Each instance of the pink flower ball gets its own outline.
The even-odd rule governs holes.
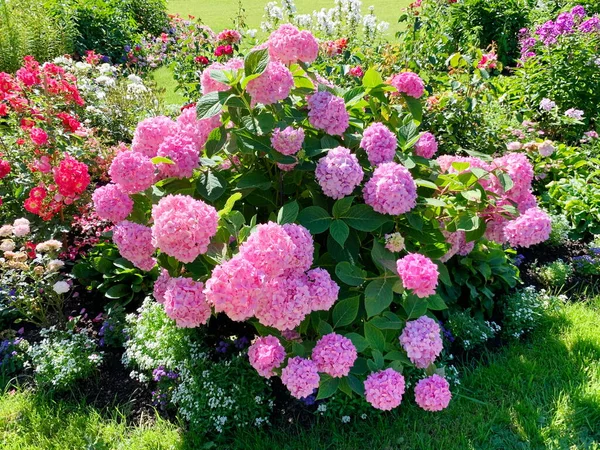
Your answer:
[[[415,387],[415,399],[417,404],[423,409],[427,411],[440,411],[444,409],[448,406],[452,396],[449,384],[444,378],[436,374],[419,381]]]
[[[159,163],[158,167],[161,175],[165,177],[186,178],[192,178],[194,169],[199,168],[199,150],[191,138],[178,133],[176,129],[174,134],[166,137],[159,147],[157,156],[169,158],[174,164]]]
[[[503,170],[509,175],[513,182],[513,187],[506,192],[507,196],[515,201],[530,191],[534,175],[534,170],[526,155],[522,153],[510,153],[502,157],[494,159],[492,163],[492,168],[497,168]],[[497,193],[504,193],[498,182],[497,185]]]
[[[545,241],[549,238],[552,228],[551,223],[551,219],[548,214],[539,208],[531,208],[514,220],[509,222],[504,229],[505,236],[510,245],[514,247],[529,247]]]
[[[349,149],[342,147],[338,147],[330,149],[325,157],[319,160],[315,172],[315,176],[325,195],[334,199],[340,199],[352,193],[355,187],[359,185],[363,178],[364,174],[356,156],[352,154]]]
[[[365,129],[360,145],[360,147],[366,151],[370,163],[375,166],[382,163],[392,162],[396,153],[397,143],[396,135],[383,124],[378,122],[375,122]]]
[[[262,272],[266,277],[271,278],[278,276],[298,263],[298,259],[296,253],[296,245],[283,226],[272,222],[258,225],[247,241],[241,245],[239,253],[240,257],[244,258],[258,270]]]
[[[160,200],[158,204],[153,206],[152,215],[154,223],[152,227],[153,244],[163,252],[185,263],[191,263],[201,254],[206,253],[212,237],[216,234],[218,223],[218,215],[216,209],[200,200],[196,200],[191,197],[183,195],[168,195]]]
[[[158,303],[163,304],[164,302],[164,296],[169,282],[170,282],[171,278],[168,271],[166,269],[162,268],[153,288],[153,295],[155,299]]]
[[[416,155],[424,158],[429,159],[437,152],[438,148],[438,144],[436,139],[434,135],[429,132],[425,132],[420,136],[419,140],[415,143],[415,147],[414,147]]]
[[[307,276],[309,281],[310,303],[310,307],[311,311],[328,311],[338,299],[340,289],[336,282],[332,280],[331,275],[324,269],[318,267],[307,272]]]
[[[377,372],[371,373],[364,382],[365,392],[365,398],[374,408],[386,411],[392,410],[401,404],[402,398],[405,391],[405,382],[404,378],[401,374],[390,368]]]
[[[489,220],[486,223],[486,231],[484,237],[488,240],[500,244],[504,244],[506,241],[504,230],[508,222],[509,221],[502,216],[498,215]]]
[[[117,155],[110,166],[109,173],[112,181],[119,186],[124,193],[129,194],[135,194],[146,190],[154,183],[155,177],[155,167],[148,157],[141,153],[129,151],[124,151]]]
[[[344,99],[335,96],[327,91],[322,91],[314,94],[308,98],[308,103],[309,111],[308,116],[310,124],[318,129],[324,130],[327,134],[334,135],[341,135],[345,132],[349,125],[349,115],[346,109]]]
[[[297,162],[289,164],[283,164],[278,162],[277,165],[278,168],[284,172],[288,172],[293,170],[297,165],[298,164]]]
[[[114,184],[108,184],[95,190],[92,197],[96,214],[102,219],[117,223],[126,219],[132,211],[134,203],[132,199],[120,189],[120,187]]]
[[[426,316],[423,316],[416,320],[408,321],[399,339],[409,358],[417,368],[425,369],[431,365],[439,355],[443,348],[443,344],[439,324],[434,320]]]
[[[417,253],[410,253],[397,262],[397,270],[402,281],[404,288],[413,290],[414,294],[421,298],[427,297],[434,294],[438,283],[438,278],[439,272],[436,264],[432,262],[429,258]]]
[[[300,151],[304,142],[305,134],[303,128],[296,129],[291,126],[289,126],[281,131],[280,127],[275,129],[271,138],[271,143],[274,149],[280,153],[287,156],[294,155]]]
[[[335,378],[340,378],[348,375],[357,357],[357,351],[351,340],[341,335],[335,333],[331,333],[322,337],[316,344],[312,352],[312,359],[315,363],[319,372],[323,372]]]
[[[294,85],[294,81],[293,76],[289,69],[283,64],[277,61],[270,61],[267,66],[266,70],[258,77],[250,81],[247,85],[246,89],[252,100],[250,106],[254,106],[259,103],[269,105],[285,99],[288,97]]]
[[[290,238],[295,246],[291,261],[290,268],[304,272],[310,269],[313,262],[314,246],[313,238],[309,231],[303,226],[295,224],[284,224],[283,228]]]
[[[410,173],[403,165],[392,162],[381,164],[375,169],[372,178],[364,185],[363,194],[365,203],[371,206],[376,211],[383,214],[396,215],[404,214],[415,207],[417,196],[416,185]]]
[[[209,306],[206,301],[203,291],[203,283],[197,282],[190,278],[173,278],[168,284],[164,296],[164,306],[167,316],[176,321],[177,326],[183,328],[193,328],[206,323],[210,317],[211,311]]]
[[[199,152],[205,145],[211,132],[221,125],[221,115],[219,114],[210,118],[199,120],[197,118],[197,112],[195,107],[183,109],[177,120],[177,128],[176,132],[192,140]]]
[[[210,278],[206,283],[205,294],[208,303],[213,306],[216,312],[224,312],[231,319],[235,321],[243,321],[251,317],[255,314],[261,294],[262,282],[262,276],[247,260],[238,256],[215,267]]]
[[[442,228],[442,232],[446,239],[446,242],[452,246],[444,256],[440,258],[440,261],[445,263],[453,256],[457,254],[464,256],[468,254],[473,250],[475,242],[466,242],[466,236],[464,231],[449,232]]]
[[[290,64],[299,61],[307,63],[311,63],[317,58],[319,49],[318,43],[314,36],[308,31],[300,31],[294,26],[290,24],[282,24],[277,31],[272,32],[268,39],[268,45],[270,57],[285,64]]]
[[[169,118],[164,116],[158,116],[145,119],[138,124],[134,134],[131,150],[137,152],[144,154],[148,158],[156,157],[159,146],[163,141],[175,128],[175,122]]]
[[[203,95],[213,92],[218,92],[230,90],[232,87],[215,80],[210,77],[210,73],[214,70],[238,70],[244,68],[244,62],[239,58],[233,58],[224,64],[217,62],[213,63],[204,69],[201,75],[201,90]]]
[[[311,395],[319,386],[320,379],[316,365],[313,361],[299,357],[295,357],[288,360],[287,366],[282,370],[281,379],[282,383],[287,387],[293,397],[300,399]]]
[[[260,375],[266,378],[269,378],[275,375],[273,370],[281,366],[285,359],[286,353],[284,348],[276,337],[270,335],[268,336],[257,338],[248,349],[248,354],[250,363],[257,371]]]
[[[392,86],[396,88],[399,92],[404,93],[409,96],[415,98],[419,98],[423,95],[424,91],[424,84],[421,78],[416,74],[412,72],[401,72],[401,73],[394,75],[389,82]]]
[[[306,276],[297,272],[289,272],[271,280],[264,286],[262,298],[255,315],[261,324],[275,328],[280,331],[290,330],[297,327],[311,311],[310,292],[308,284],[308,280]]]
[[[127,221],[124,221],[117,224],[113,229],[113,241],[117,246],[121,255],[132,263],[141,270],[150,271],[156,265],[156,261],[152,256],[155,249],[152,244],[152,232],[150,228],[139,224]]]
[[[46,144],[48,141],[48,135],[43,129],[35,127],[34,127],[30,129],[30,137],[32,141],[35,145],[40,146]]]

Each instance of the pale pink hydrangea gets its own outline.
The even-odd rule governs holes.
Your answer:
[[[169,273],[166,269],[162,268],[153,288],[153,296],[158,303],[163,304],[164,302],[164,295],[166,291],[168,284],[171,279]]]
[[[451,247],[448,251],[444,256],[440,258],[440,261],[445,263],[453,256],[457,254],[464,256],[468,254],[473,250],[475,243],[473,242],[466,242],[466,235],[464,231],[450,232],[442,228],[442,233],[445,237],[447,243],[451,244]]]
[[[431,365],[439,355],[443,349],[443,345],[440,326],[436,321],[426,316],[423,316],[416,320],[408,321],[399,339],[400,343],[406,352],[409,358],[417,368],[425,369]]]
[[[280,153],[289,156],[294,155],[301,150],[305,136],[304,130],[301,128],[296,129],[291,126],[289,126],[284,129],[276,128],[273,132],[271,139],[271,143],[274,149]]]
[[[156,157],[159,146],[163,141],[175,128],[175,122],[170,118],[163,116],[156,116],[144,120],[138,123],[135,131],[131,148],[132,151],[141,153],[149,158]]]
[[[376,211],[383,214],[396,215],[404,214],[415,207],[417,196],[416,185],[409,171],[403,165],[391,162],[379,165],[374,171],[372,178],[364,185],[363,194],[365,203],[371,206]]]
[[[13,222],[12,229],[12,233],[17,237],[24,237],[30,233],[30,221],[25,218],[18,218]]]
[[[441,411],[447,407],[452,397],[449,384],[446,379],[436,374],[421,380],[415,385],[415,399],[417,404],[423,409],[427,411]]]
[[[255,315],[261,324],[267,326],[275,328],[281,331],[292,329],[297,327],[311,311],[310,292],[307,276],[294,272],[290,272],[277,277],[265,283],[263,291],[263,298],[259,305]]]
[[[531,208],[514,220],[509,222],[504,228],[504,234],[509,244],[514,247],[529,247],[545,241],[549,238],[552,228],[550,216],[545,212],[539,208]]]
[[[203,291],[204,286],[202,282],[197,282],[190,278],[172,278],[169,282],[166,290],[164,294],[164,306],[167,316],[176,321],[177,327],[188,328],[193,328],[206,323],[211,315],[211,311],[209,306],[206,301]]]
[[[206,253],[212,237],[216,234],[218,223],[218,215],[216,209],[200,200],[196,200],[189,196],[181,195],[168,195],[160,200],[158,204],[153,206],[152,215],[154,223],[152,227],[153,244],[163,252],[185,263],[193,262],[201,254]]]
[[[349,149],[342,147],[338,147],[330,149],[325,157],[319,160],[315,172],[315,176],[325,195],[334,199],[339,199],[352,193],[355,187],[359,185],[363,178],[364,174],[356,156],[351,153]]]
[[[394,409],[401,404],[402,398],[405,391],[405,380],[403,376],[391,368],[377,372],[371,373],[364,382],[366,400],[375,408],[380,410],[387,411]]]
[[[404,93],[409,96],[417,99],[421,97],[425,91],[423,82],[421,78],[416,74],[412,72],[407,71],[396,74],[390,79],[389,84],[396,88],[399,92]]]
[[[98,188],[94,191],[92,198],[96,214],[101,218],[116,223],[120,222],[126,219],[133,209],[133,200],[126,194],[116,184],[109,184]]]
[[[242,69],[244,66],[244,62],[239,58],[233,58],[224,64],[217,62],[215,62],[205,68],[200,77],[202,94],[205,95],[212,92],[228,91],[232,87],[211,78],[210,75],[213,70],[230,70],[230,71]]]
[[[128,260],[141,270],[150,271],[156,265],[156,261],[152,256],[155,250],[152,244],[152,229],[143,225],[127,221],[124,221],[117,224],[113,229],[113,241],[117,246],[122,257]]]
[[[494,215],[491,219],[486,222],[486,230],[484,236],[487,240],[500,244],[504,244],[506,241],[504,230],[508,222],[508,220],[503,217],[499,215]]]
[[[366,151],[370,163],[375,166],[379,164],[393,161],[394,157],[396,153],[397,143],[396,135],[383,124],[379,122],[375,122],[365,129],[360,145],[360,147]]]
[[[430,160],[437,151],[438,149],[438,144],[436,139],[434,135],[429,132],[424,132],[419,138],[414,147],[416,155]]]
[[[289,69],[283,64],[277,61],[270,61],[267,66],[266,70],[258,77],[250,81],[247,85],[246,89],[251,98],[251,105],[252,107],[259,103],[269,105],[285,99],[288,97],[294,85],[294,81],[293,76]]]
[[[314,36],[308,31],[300,31],[294,26],[290,24],[283,24],[269,36],[268,41],[269,54],[272,59],[280,61],[285,64],[290,64],[299,61],[307,63],[311,63],[317,58],[319,49],[318,43]]]
[[[303,226],[295,224],[284,224],[283,228],[290,238],[295,246],[292,256],[290,267],[292,269],[297,269],[303,272],[307,271],[311,266],[313,262],[314,246],[313,238],[309,231]]]
[[[213,130],[221,125],[221,113],[210,118],[198,120],[196,108],[185,108],[177,119],[177,128],[176,133],[189,138],[193,141],[199,151],[204,147],[210,134]]]
[[[110,166],[109,173],[112,181],[119,186],[124,193],[129,194],[135,194],[146,190],[155,182],[155,169],[154,165],[149,158],[142,153],[130,151],[123,151],[117,155]]]
[[[537,146],[539,154],[544,157],[548,157],[550,156],[554,153],[555,149],[553,142],[549,140],[546,140]]]
[[[270,278],[276,277],[292,267],[298,262],[296,254],[296,245],[290,236],[281,225],[271,222],[258,225],[247,241],[242,244],[240,248],[239,255],[248,261],[256,268]]]
[[[405,249],[405,241],[402,235],[398,232],[394,233],[385,235],[386,244],[385,245],[386,249],[392,252],[399,252]]]
[[[335,96],[327,91],[322,91],[314,94],[308,98],[308,103],[309,111],[308,116],[310,124],[318,129],[324,130],[327,134],[334,135],[342,135],[349,126],[349,115],[346,109],[345,104],[343,99]]]
[[[439,272],[436,264],[432,262],[429,258],[417,253],[409,253],[408,255],[397,261],[397,270],[402,281],[404,288],[412,290],[414,294],[421,298],[427,297],[434,294],[438,283]]]
[[[324,269],[318,267],[307,272],[307,276],[309,281],[310,303],[310,307],[311,311],[328,311],[333,305],[337,301],[340,289],[336,282],[332,280],[331,275]]]
[[[529,209],[537,207],[537,199],[534,194],[530,191],[526,191],[519,197],[517,206],[519,211],[521,214],[525,213]]]
[[[343,377],[348,375],[357,358],[357,351],[351,340],[341,335],[335,333],[331,333],[322,337],[316,344],[312,352],[312,359],[315,363],[319,372],[323,372],[335,378]]]
[[[313,361],[299,357],[295,357],[288,360],[287,366],[282,370],[281,379],[282,383],[287,387],[293,397],[300,399],[311,395],[319,386],[320,379],[316,365]]]
[[[194,169],[199,168],[199,152],[197,147],[192,139],[184,135],[175,133],[165,138],[158,150],[157,155],[171,160],[174,164],[159,163],[158,168],[163,177],[188,178],[192,177]]]
[[[269,378],[275,375],[273,371],[281,366],[285,359],[286,353],[284,347],[276,337],[270,335],[263,337],[259,337],[249,346],[248,353],[250,363],[262,377]]]
[[[442,155],[437,158],[436,161],[440,166],[441,172],[446,173],[457,173],[457,170],[451,164],[455,162],[461,163],[465,162],[470,164],[470,167],[465,170],[469,171],[473,168],[479,168],[487,171],[491,170],[490,165],[486,162],[478,158],[474,157],[466,157],[451,155]]]
[[[213,306],[216,312],[224,312],[231,319],[235,321],[243,321],[253,316],[255,313],[261,298],[262,276],[247,260],[237,255],[237,256],[215,267],[210,278],[206,283],[205,294],[208,303]]]

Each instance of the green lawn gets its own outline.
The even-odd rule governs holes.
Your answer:
[[[566,305],[563,312],[547,319],[541,327],[525,341],[510,345],[496,353],[488,353],[472,367],[461,367],[462,388],[447,410],[439,413],[428,413],[420,410],[409,400],[395,414],[384,419],[345,425],[324,420],[309,429],[290,427],[284,430],[268,429],[260,433],[245,431],[237,434],[233,445],[213,447],[265,450],[278,449],[458,449],[600,449],[600,299]],[[181,449],[196,448],[175,425],[150,417],[136,426],[126,426],[123,417],[114,411],[107,416],[88,406],[63,402],[55,403],[44,395],[18,391],[12,395],[6,393],[0,397],[0,448],[7,450],[42,449]]]

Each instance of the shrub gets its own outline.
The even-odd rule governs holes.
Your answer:
[[[565,244],[569,240],[570,224],[568,220],[564,215],[558,214],[551,214],[552,222],[552,230],[549,238],[547,243],[552,246],[560,246]]]
[[[485,344],[488,340],[493,338],[500,330],[500,326],[493,322],[485,321],[477,319],[471,316],[469,310],[457,311],[452,313],[446,324],[447,327],[454,337],[455,341],[465,350],[469,350],[474,349]]]
[[[536,270],[537,276],[546,287],[561,287],[566,284],[573,272],[572,264],[564,262],[561,258],[557,260],[540,267]]]
[[[10,377],[20,372],[27,361],[27,354],[29,350],[29,342],[20,337],[15,337],[11,338],[6,338],[0,341],[0,375],[3,377]]]
[[[529,286],[510,295],[505,297],[503,303],[503,337],[514,339],[520,337],[526,333],[532,331],[541,321],[545,312],[551,312],[557,309],[557,307],[567,299],[565,295],[554,296],[550,295],[544,290],[537,292],[533,286]]]
[[[167,9],[166,0],[121,0],[122,8],[130,14],[134,19],[136,23],[136,32],[142,34],[149,34],[153,36],[157,36],[162,32],[166,31],[169,25],[169,21],[166,11]]]

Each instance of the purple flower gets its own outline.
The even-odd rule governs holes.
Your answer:
[[[519,266],[524,262],[525,258],[525,256],[521,254],[517,254],[519,255],[516,255],[513,262],[515,266]]]
[[[249,344],[249,340],[247,337],[243,336],[237,339],[236,339],[234,343],[236,348],[241,349],[242,349],[247,345]]]
[[[556,103],[553,101],[547,98],[543,98],[540,103],[540,109],[544,110],[545,111],[550,111],[556,107]]]
[[[584,33],[590,33],[596,31],[600,31],[600,17],[596,15],[591,18],[583,22],[579,25],[579,30]]]
[[[572,118],[578,120],[582,120],[584,117],[584,111],[573,108],[566,110],[564,114],[567,117]]]
[[[224,341],[220,341],[217,346],[216,348],[216,352],[219,353],[226,353],[229,346],[229,343],[228,343]]]

